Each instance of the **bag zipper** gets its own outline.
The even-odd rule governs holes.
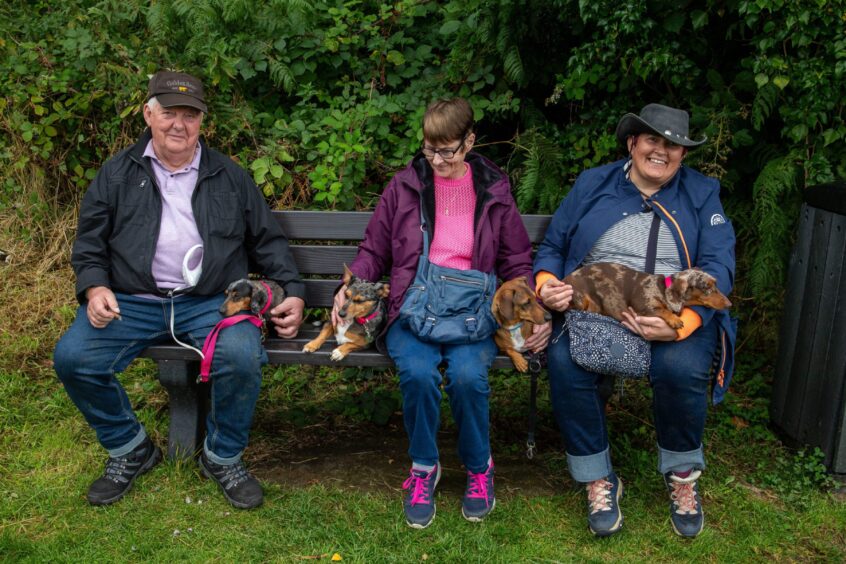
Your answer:
[[[466,285],[470,285],[479,287],[483,287],[483,284],[479,282],[443,275],[439,275],[440,279],[443,281],[448,281]]]

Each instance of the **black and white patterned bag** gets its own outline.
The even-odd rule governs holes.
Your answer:
[[[571,356],[574,362],[585,369],[598,374],[636,378],[648,375],[651,362],[651,346],[648,341],[625,328],[621,323],[610,317],[595,313],[575,310],[568,310],[565,314],[564,330],[569,333]]]

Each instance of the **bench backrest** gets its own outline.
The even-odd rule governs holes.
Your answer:
[[[305,278],[307,307],[329,307],[345,264],[351,264],[357,253],[359,243],[363,238],[365,229],[373,212],[298,211],[286,210],[273,212],[289,239],[300,274]],[[536,244],[542,241],[551,216],[547,215],[522,215],[522,219],[532,242]]]

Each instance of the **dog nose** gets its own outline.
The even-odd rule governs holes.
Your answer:
[[[548,322],[549,321],[551,320],[551,313],[547,311],[544,311],[544,320]]]

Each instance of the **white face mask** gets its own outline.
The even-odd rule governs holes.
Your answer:
[[[182,276],[187,288],[193,287],[197,285],[201,276],[202,270],[203,244],[197,244],[189,249],[184,256],[182,264]],[[192,269],[189,265],[196,262],[196,266]]]

